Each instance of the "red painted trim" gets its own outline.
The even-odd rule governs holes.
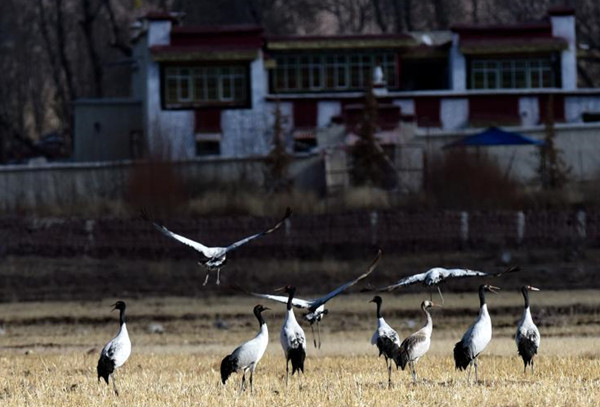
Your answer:
[[[294,128],[315,128],[317,125],[317,100],[299,100],[293,102],[293,112]]]
[[[424,127],[437,127],[441,126],[440,113],[440,97],[414,97],[415,113],[418,125]]]
[[[267,42],[290,41],[296,41],[300,42],[305,41],[317,41],[321,40],[336,41],[354,40],[385,39],[400,39],[415,40],[412,36],[405,34],[363,34],[361,35],[315,35],[311,36],[301,35],[277,36],[267,36],[266,38]]]
[[[554,120],[557,122],[565,122],[564,106],[565,104],[563,95],[553,95],[553,106]],[[540,124],[544,123],[546,119],[547,106],[549,95],[540,95],[538,98],[539,113],[540,119]]]
[[[519,95],[475,95],[469,97],[469,121],[476,124],[481,122],[501,124],[506,123],[520,123],[519,106]]]
[[[215,108],[207,108],[203,109],[199,109],[195,110],[195,133],[221,133],[221,109]]]

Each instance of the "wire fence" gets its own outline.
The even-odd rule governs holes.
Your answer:
[[[235,255],[242,257],[318,257],[331,254],[348,257],[372,253],[374,246],[393,253],[488,249],[493,248],[569,248],[575,250],[600,246],[600,213],[579,211],[525,212],[466,212],[454,211],[410,213],[390,210],[321,215],[293,215],[280,230],[252,242]],[[140,219],[95,219],[26,218],[13,216],[0,218],[0,255],[61,257],[82,255],[94,257],[120,256],[134,258],[138,256],[152,259],[189,257],[191,249],[162,235],[147,222]],[[165,225],[172,231],[211,246],[226,245],[241,238],[272,226],[277,218],[235,217],[164,220]]]

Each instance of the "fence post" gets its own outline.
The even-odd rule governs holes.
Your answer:
[[[371,235],[371,244],[374,245],[377,243],[377,233],[378,215],[377,211],[373,210],[375,211],[371,211],[370,215]]]
[[[576,214],[576,229],[577,235],[580,241],[584,241],[585,240],[587,235],[586,228],[586,213],[585,211],[580,209]]]
[[[518,211],[516,214],[516,241],[517,245],[521,245],[524,238],[525,228],[525,215],[522,211]]]
[[[469,216],[468,212],[464,211],[463,210],[460,214],[460,235],[461,245],[466,245],[468,241],[469,237]]]

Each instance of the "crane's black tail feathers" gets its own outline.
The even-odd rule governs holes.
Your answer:
[[[462,341],[455,343],[454,352],[455,368],[461,370],[465,370],[469,365],[472,360],[471,354],[470,353],[468,347],[464,345]]]
[[[397,353],[395,358],[396,366],[401,368],[404,371],[409,360],[409,356],[407,351],[404,347],[400,347]]]
[[[379,351],[379,356],[384,355],[388,359],[393,359],[397,368],[399,364],[398,357],[399,347],[396,343],[389,338],[385,337],[379,337],[376,344]]]
[[[236,358],[232,355],[228,355],[222,360],[220,369],[221,373],[221,379],[223,384],[225,384],[230,375],[237,370],[237,362]]]
[[[526,338],[521,338],[518,344],[518,353],[522,358],[526,367],[531,362],[533,358],[537,353],[537,348],[534,342]]]
[[[102,355],[99,360],[97,365],[98,381],[102,378],[104,379],[108,386],[109,381],[109,377],[114,371],[115,366],[113,361],[106,356]]]
[[[288,360],[291,360],[292,364],[292,375],[297,371],[304,373],[304,363],[306,356],[306,351],[301,347],[293,349],[288,350]]]

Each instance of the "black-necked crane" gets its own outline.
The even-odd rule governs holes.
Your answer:
[[[220,271],[227,261],[226,257],[227,253],[257,238],[271,233],[280,228],[283,223],[292,213],[291,209],[287,208],[284,217],[272,227],[262,232],[244,238],[225,247],[208,247],[200,243],[175,233],[171,231],[164,226],[156,222],[152,221],[145,211],[141,212],[142,218],[152,222],[155,228],[166,236],[171,238],[192,248],[202,255],[202,259],[197,263],[207,268],[207,273],[203,285],[207,285],[210,271],[217,271],[216,284],[220,285]]]
[[[529,303],[529,291],[539,291],[539,289],[526,284],[521,289],[524,299],[524,309],[522,317],[518,325],[515,337],[519,355],[522,357],[524,364],[524,373],[526,373],[527,364],[530,364],[532,374],[534,370],[534,363],[533,358],[537,353],[540,343],[540,334],[538,329],[532,319]]]
[[[387,371],[388,369],[388,387],[391,387],[391,379],[392,361],[394,361],[398,367],[398,360],[397,355],[400,345],[400,339],[397,333],[383,318],[381,312],[382,298],[379,296],[374,296],[370,302],[374,302],[378,308],[376,308],[377,324],[376,329],[371,339],[371,344],[376,345],[379,351],[379,356],[384,355]]]
[[[418,331],[405,338],[401,344],[398,354],[398,364],[403,371],[407,364],[410,365],[413,382],[416,383],[417,379],[415,367],[415,363],[423,356],[424,356],[430,347],[433,324],[431,315],[429,311],[430,308],[437,305],[430,301],[422,301],[421,308],[426,317],[426,324]]]
[[[330,300],[368,276],[376,267],[383,253],[379,250],[377,255],[373,261],[369,266],[366,272],[354,279],[338,287],[324,296],[318,298],[307,300],[297,298],[293,298],[292,303],[294,307],[309,311],[302,316],[310,323],[311,329],[313,336],[314,346],[320,348],[321,344],[319,326],[319,322],[322,320],[323,316],[328,314],[328,310],[325,308],[325,304]],[[283,303],[288,303],[288,297],[283,296],[250,292],[250,294],[259,297]],[[317,328],[318,344],[314,331],[313,324],[316,324]]]
[[[442,301],[444,301],[439,284],[449,279],[453,279],[473,277],[482,277],[499,276],[506,273],[519,271],[519,266],[512,266],[500,272],[493,273],[470,270],[471,269],[447,269],[439,267],[432,268],[426,272],[405,277],[393,284],[385,287],[380,288],[376,291],[391,291],[397,288],[404,287],[420,283],[430,288],[430,300],[432,300],[432,292],[431,290],[435,285]]]
[[[252,393],[253,381],[253,374],[256,368],[257,364],[263,356],[268,344],[269,338],[267,325],[262,316],[262,312],[269,309],[259,304],[254,307],[253,312],[259,323],[259,331],[255,337],[239,346],[229,355],[222,360],[220,370],[222,383],[225,384],[230,375],[234,372],[242,370],[243,374],[239,393],[245,389],[246,372],[250,371],[250,388]]]
[[[124,364],[129,357],[131,352],[131,344],[126,325],[125,315],[126,305],[124,301],[117,301],[113,306],[113,310],[120,310],[120,325],[119,330],[115,337],[106,344],[101,351],[97,366],[98,382],[102,377],[108,386],[109,382],[109,377],[112,377],[113,388],[116,395],[119,395],[115,379],[115,370]]]
[[[289,366],[290,360],[292,365],[292,377],[296,371],[304,373],[304,363],[306,355],[306,338],[303,330],[296,320],[293,309],[292,303],[296,290],[295,286],[287,285],[282,290],[288,294],[287,310],[280,334],[280,340],[286,360],[286,385],[288,384],[289,372]]]
[[[492,337],[492,325],[490,316],[487,307],[485,296],[486,291],[495,293],[499,288],[488,284],[484,284],[479,287],[480,310],[479,314],[473,323],[465,333],[460,341],[455,344],[454,351],[455,369],[464,370],[473,365],[475,369],[475,380],[477,383],[477,357],[483,351],[490,341]],[[470,368],[469,370],[468,381],[470,378]]]

